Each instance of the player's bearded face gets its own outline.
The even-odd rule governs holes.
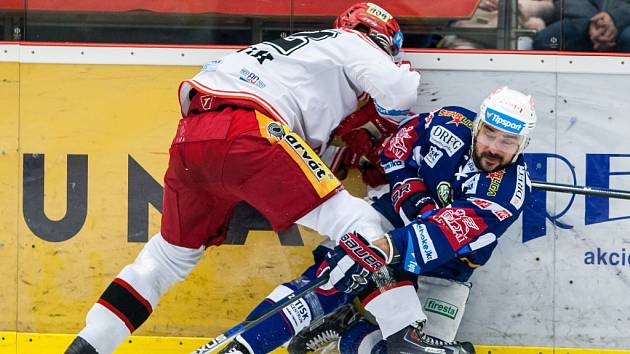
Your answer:
[[[516,153],[523,138],[513,134],[502,131],[487,125],[483,123],[478,132],[475,141],[475,145],[473,149],[473,158],[477,168],[485,172],[494,172],[503,169],[508,166]]]

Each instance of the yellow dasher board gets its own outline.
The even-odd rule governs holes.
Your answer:
[[[86,312],[122,267],[133,260],[147,239],[159,230],[162,177],[168,161],[168,149],[179,119],[177,89],[180,81],[195,74],[198,67],[52,64],[22,64],[19,68],[20,111],[1,123],[16,126],[19,119],[19,152],[15,148],[15,137],[5,139],[14,145],[7,163],[12,164],[2,172],[2,179],[14,188],[2,190],[12,207],[0,215],[2,225],[17,232],[5,232],[7,245],[0,250],[9,254],[0,261],[13,273],[11,286],[1,290],[4,313],[17,312],[17,316],[2,316],[1,330],[41,333],[76,333],[82,326]],[[287,241],[258,224],[257,230],[244,234],[238,244],[209,248],[201,263],[186,281],[171,290],[151,317],[136,334],[141,335],[203,337],[216,335],[244,318],[250,309],[279,283],[290,280],[301,273],[311,262],[311,249],[323,238],[307,230],[294,230]]]

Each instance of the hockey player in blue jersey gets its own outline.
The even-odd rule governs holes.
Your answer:
[[[338,346],[341,353],[430,353],[463,354],[475,353],[470,343],[453,342],[462,317],[469,290],[468,280],[474,270],[488,261],[501,235],[519,216],[531,187],[522,154],[536,121],[533,98],[504,86],[484,100],[478,114],[462,107],[449,106],[413,117],[402,124],[396,134],[385,143],[380,160],[392,192],[374,201],[374,207],[382,213],[395,228],[379,240],[369,243],[358,233],[351,233],[341,238],[338,246],[315,261],[324,260],[312,267],[296,280],[278,287],[250,316],[257,316],[272,302],[311,280],[326,269],[331,271],[331,280],[324,288],[329,295],[317,293],[303,299],[301,305],[308,309],[308,321],[287,309],[240,336],[225,352],[257,353],[270,351],[310,324],[306,332],[300,333],[289,348],[294,353],[310,351],[342,330],[332,320],[320,325],[311,324],[340,305],[349,303],[356,294],[381,329],[364,321],[356,322],[344,332]],[[378,263],[388,264],[396,279],[385,288],[378,288],[374,283],[362,284],[365,277],[376,269],[352,251],[358,247],[370,251]],[[436,316],[429,306],[439,306],[445,302],[459,309],[453,316]],[[421,299],[431,299],[416,307],[404,288],[418,286]],[[346,323],[355,316],[336,316]]]
[[[401,262],[394,266],[421,276],[419,295],[425,300],[446,297],[438,302],[452,304],[461,311],[453,319],[429,310],[426,323],[415,323],[387,338],[387,353],[409,352],[428,353],[440,348],[447,354],[471,352],[467,344],[463,348],[454,343],[448,343],[455,338],[469,291],[468,281],[474,270],[488,261],[500,237],[519,216],[530,189],[530,183],[522,154],[528,142],[528,137],[537,122],[533,98],[504,86],[485,99],[478,114],[462,107],[450,106],[420,115],[403,124],[385,146],[381,161],[392,192],[376,200],[373,206],[386,216],[396,229],[388,233],[387,238]],[[357,323],[345,333],[340,342],[341,353],[351,353],[375,345],[381,337],[377,327],[366,323]],[[425,309],[432,304],[422,301]]]

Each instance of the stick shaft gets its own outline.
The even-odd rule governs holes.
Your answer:
[[[630,199],[630,191],[584,186],[579,186],[546,182],[538,181],[532,181],[532,188],[554,192],[569,193],[602,197],[621,199]]]
[[[203,354],[210,353],[219,348],[223,344],[234,338],[252,327],[257,325],[280,311],[295,301],[300,299],[310,293],[315,289],[323,285],[327,282],[329,277],[325,274],[318,278],[314,282],[303,288],[298,289],[297,291],[274,304],[263,314],[252,320],[244,321],[231,328],[211,341],[191,353],[192,354]]]

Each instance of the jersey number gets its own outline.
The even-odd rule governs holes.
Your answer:
[[[337,36],[338,32],[331,30],[324,30],[320,31],[313,31],[296,33],[287,37],[264,43],[269,45],[276,49],[280,54],[288,56],[297,50],[307,45],[311,40],[320,41],[329,38],[333,38]]]

